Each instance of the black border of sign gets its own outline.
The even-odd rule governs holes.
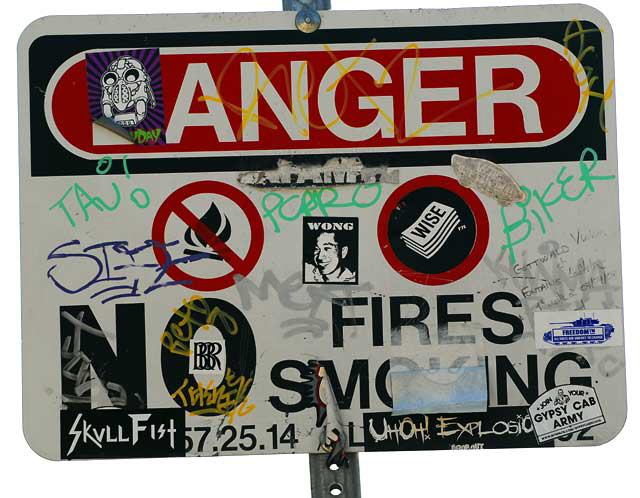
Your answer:
[[[63,62],[75,54],[98,47],[121,48],[144,47],[232,46],[240,43],[254,45],[345,43],[369,43],[373,37],[378,42],[391,42],[522,38],[536,37],[549,39],[561,44],[569,21],[553,22],[444,26],[386,28],[321,29],[310,35],[293,30],[280,30],[221,32],[193,32],[129,34],[46,35],[35,39],[29,48],[29,75],[31,151],[31,175],[35,177],[45,176],[94,175],[94,161],[76,156],[59,144],[50,131],[44,117],[44,104],[45,90],[52,75]],[[544,147],[477,149],[455,150],[459,154],[488,159],[500,163],[575,161],[586,146],[596,150],[599,159],[606,159],[606,134],[600,129],[599,117],[600,100],[592,98],[580,123],[572,133],[557,143]],[[275,169],[280,155],[262,156],[203,157],[195,158],[157,158],[139,161],[135,174],[156,173],[247,171]],[[377,152],[340,155],[346,156],[358,156],[366,166],[384,165],[398,167],[443,165],[450,162],[451,150],[409,152]],[[589,64],[600,77],[591,90],[603,93],[602,35],[597,32],[589,34],[589,44],[596,48],[590,55]],[[296,163],[322,163],[336,154],[295,155]],[[592,22],[583,21],[584,29],[596,27]]]

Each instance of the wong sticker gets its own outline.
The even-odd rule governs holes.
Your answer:
[[[535,433],[539,443],[544,443],[554,439],[605,423],[605,419],[598,399],[595,390],[590,387],[578,385],[563,385],[550,390],[538,398],[529,408],[529,414],[532,420]]]
[[[358,283],[358,218],[323,217],[303,217],[303,283],[333,284],[338,283],[354,285]]]
[[[86,63],[90,113],[94,120],[104,117],[112,120],[118,125],[128,130],[133,143],[147,145],[158,145],[166,143],[165,136],[165,124],[159,49],[139,49],[132,50],[86,53]]]
[[[597,346],[623,346],[622,309],[614,310],[591,310],[569,311],[535,312],[534,316],[536,343],[537,348],[573,347],[578,346],[592,347]]]

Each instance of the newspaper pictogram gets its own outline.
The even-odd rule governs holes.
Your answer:
[[[401,238],[408,247],[425,258],[429,259],[438,253],[446,243],[454,231],[460,224],[460,218],[455,209],[444,204],[435,201],[430,203],[412,225],[402,232]]]

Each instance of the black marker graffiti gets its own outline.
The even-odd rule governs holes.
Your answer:
[[[92,408],[92,368],[107,393],[111,406],[133,408],[146,408],[146,371],[144,305],[138,304],[116,305],[116,328],[117,356],[113,351],[104,330],[98,323],[89,306],[60,306],[61,373],[62,387],[62,409],[72,409],[76,410]],[[127,340],[117,340],[118,334],[123,334],[126,330]]]

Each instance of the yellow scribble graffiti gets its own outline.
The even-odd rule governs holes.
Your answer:
[[[202,383],[198,382],[197,387],[189,386],[190,380],[185,378],[182,384],[175,392],[171,394],[171,398],[175,400],[193,416],[198,415],[228,415],[232,424],[235,416],[243,416],[253,412],[255,404],[247,405],[248,401],[246,396],[254,379],[236,375],[231,369],[227,368],[224,381],[220,386],[214,386],[212,379],[205,388]]]
[[[202,328],[207,330],[209,326],[216,326],[223,332],[232,335],[236,335],[238,331],[238,325],[235,319],[229,314],[223,311],[218,307],[211,309],[205,300],[200,296],[195,295],[188,300],[183,299],[183,306],[179,309],[172,309],[173,313],[182,319],[177,323],[170,323],[168,331],[164,331],[160,339],[162,346],[168,349],[172,353],[187,356],[191,356],[190,343],[198,329]],[[203,322],[197,320],[192,316],[192,312],[198,313],[206,317]]]
[[[600,77],[594,74],[595,68],[591,66],[587,66],[582,64],[585,58],[588,54],[595,53],[595,46],[592,45],[586,46],[586,35],[592,33],[600,33],[604,31],[599,28],[584,28],[582,22],[577,19],[573,19],[566,27],[563,39],[565,56],[574,69],[574,81],[582,90],[578,112],[582,112],[586,107],[589,97],[593,97],[601,99],[599,114],[599,121],[601,129],[606,133],[604,110],[606,102],[613,96],[614,80],[610,80],[603,92],[599,92],[593,91],[593,87]],[[579,44],[576,58],[569,50],[569,43],[577,38]],[[583,73],[581,67],[584,71],[584,77],[580,79]]]

